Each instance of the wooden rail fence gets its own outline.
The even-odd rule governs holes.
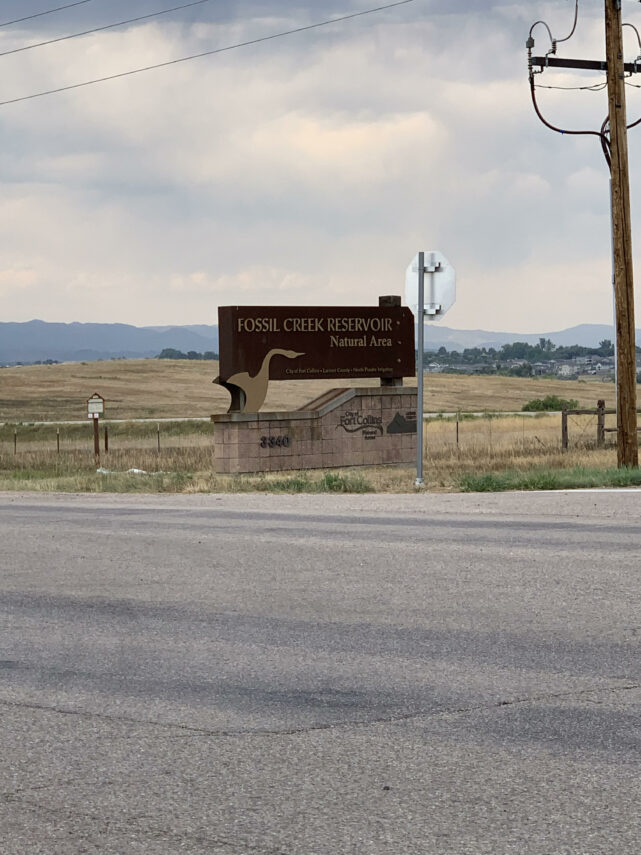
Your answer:
[[[567,452],[569,445],[569,439],[568,416],[573,415],[587,415],[596,416],[597,420],[596,425],[596,446],[602,449],[605,445],[606,433],[617,433],[618,427],[608,428],[605,425],[605,417],[608,415],[616,415],[617,409],[606,408],[604,400],[598,400],[597,405],[595,409],[567,409],[565,406],[562,411],[562,450]],[[641,414],[641,409],[636,411]]]

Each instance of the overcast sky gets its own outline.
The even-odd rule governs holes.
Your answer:
[[[137,325],[216,323],[219,304],[375,305],[380,294],[403,294],[406,267],[418,250],[440,249],[458,270],[458,300],[444,320],[448,326],[542,333],[580,323],[611,323],[610,244],[607,171],[597,139],[556,135],[538,123],[529,101],[525,44],[531,22],[544,16],[559,39],[570,31],[575,0],[417,0],[394,9],[114,81],[1,107],[0,320],[128,322]],[[375,0],[213,0],[149,21],[1,57],[0,101],[217,48],[376,6]],[[0,28],[0,52],[177,5],[187,0],[92,0],[67,11]],[[568,128],[599,127],[608,109],[604,92],[540,90],[540,101],[550,118]],[[603,58],[603,0],[581,0],[579,25],[572,41],[559,46],[559,55]],[[641,128],[630,135],[635,258],[641,250]],[[60,5],[70,0],[0,0],[0,23]],[[544,73],[538,82],[565,85],[599,82],[601,76]],[[641,90],[628,88],[629,118],[641,115]],[[625,18],[641,27],[641,5],[624,0]],[[628,30],[626,57],[633,60],[640,52],[632,30]],[[548,49],[544,28],[536,27],[536,54]]]

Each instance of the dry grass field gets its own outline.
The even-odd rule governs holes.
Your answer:
[[[198,446],[165,448],[158,454],[152,447],[116,449],[101,457],[102,471],[98,471],[90,449],[65,450],[59,455],[54,452],[29,449],[14,456],[0,451],[0,490],[32,490],[82,492],[208,492],[270,491],[305,492],[323,488],[336,492],[410,492],[414,490],[415,472],[413,468],[387,467],[340,470],[331,474],[322,472],[269,474],[248,476],[214,475],[211,445],[203,442]],[[548,470],[558,472],[582,469],[605,470],[616,466],[616,452],[612,449],[575,449],[563,455],[559,450],[528,447],[511,448],[507,445],[490,451],[479,444],[457,452],[454,448],[430,447],[428,442],[424,467],[425,488],[432,491],[449,491],[463,488],[465,476],[515,471],[524,474]]]
[[[220,476],[213,474],[213,424],[207,416],[227,409],[227,392],[211,383],[218,365],[211,362],[155,360],[115,361],[0,369],[0,489],[85,491],[196,492],[253,490],[413,491],[415,474],[413,468],[384,467],[328,473],[291,473],[240,477]],[[426,488],[433,490],[465,489],[466,478],[505,472],[533,473],[534,484],[539,472],[567,472],[582,469],[602,470],[616,466],[613,433],[608,434],[609,448],[595,449],[596,416],[570,416],[570,452],[562,455],[559,414],[500,415],[500,411],[517,413],[525,402],[551,394],[578,400],[582,407],[594,407],[598,398],[614,403],[614,386],[594,381],[581,382],[477,376],[425,375],[425,410],[431,412],[481,412],[480,417],[436,417],[425,420],[424,455]],[[172,422],[139,422],[109,423],[109,452],[101,451],[100,472],[94,459],[91,425],[86,419],[86,399],[96,391],[106,398],[108,419],[177,419]],[[331,381],[273,382],[264,409],[295,409],[334,385]],[[33,422],[78,420],[80,424],[40,425]],[[178,419],[199,417],[205,421],[182,422]]]
[[[86,399],[97,391],[107,400],[107,417],[116,419],[204,417],[227,410],[229,394],[212,382],[219,368],[215,361],[150,360],[116,360],[43,366],[27,366],[0,369],[0,422],[48,421],[82,419],[86,417]],[[431,412],[448,411],[519,411],[526,401],[551,394],[576,399],[582,407],[594,407],[598,398],[605,398],[607,406],[614,406],[614,384],[597,381],[565,381],[542,378],[520,378],[431,374],[425,376],[425,410]],[[263,409],[268,411],[296,409],[337,384],[334,380],[272,382]],[[356,380],[353,385],[376,385],[374,380]]]
[[[208,421],[187,423],[162,423],[159,434],[155,423],[110,424],[108,454],[101,443],[100,473],[94,460],[91,425],[23,425],[0,427],[0,489],[28,489],[76,491],[207,492],[250,490],[311,489],[322,485],[323,473],[231,477],[213,474],[213,423]],[[434,418],[425,422],[424,451],[424,476],[428,490],[459,489],[465,476],[513,470],[527,473],[541,469],[606,468],[616,466],[616,453],[612,447],[597,451],[595,418],[588,416],[573,417],[570,426],[570,453],[560,453],[560,418],[556,413],[531,416],[486,416],[462,419]],[[338,480],[331,483],[334,489],[404,492],[414,489],[414,468],[379,467],[338,472]]]

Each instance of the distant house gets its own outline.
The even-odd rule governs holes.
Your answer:
[[[553,373],[554,369],[554,365],[552,361],[548,362],[536,362],[532,364],[532,370],[534,376],[542,376],[548,374]]]
[[[445,369],[449,373],[474,374],[483,374],[492,373],[493,369],[485,363],[458,363],[448,366],[440,366],[441,370]]]
[[[614,359],[610,358],[605,358],[593,365],[592,370],[597,374],[608,375],[614,373]]]
[[[555,367],[555,373],[560,377],[564,378],[568,378],[577,375],[577,368],[573,361],[569,360],[568,361],[558,362]]]

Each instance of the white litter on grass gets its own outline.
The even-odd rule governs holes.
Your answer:
[[[166,474],[164,471],[150,472],[141,469],[133,468],[128,469],[126,473],[120,473],[117,471],[107,469],[103,467],[99,467],[96,471],[98,475],[99,474],[144,474],[153,475]]]

